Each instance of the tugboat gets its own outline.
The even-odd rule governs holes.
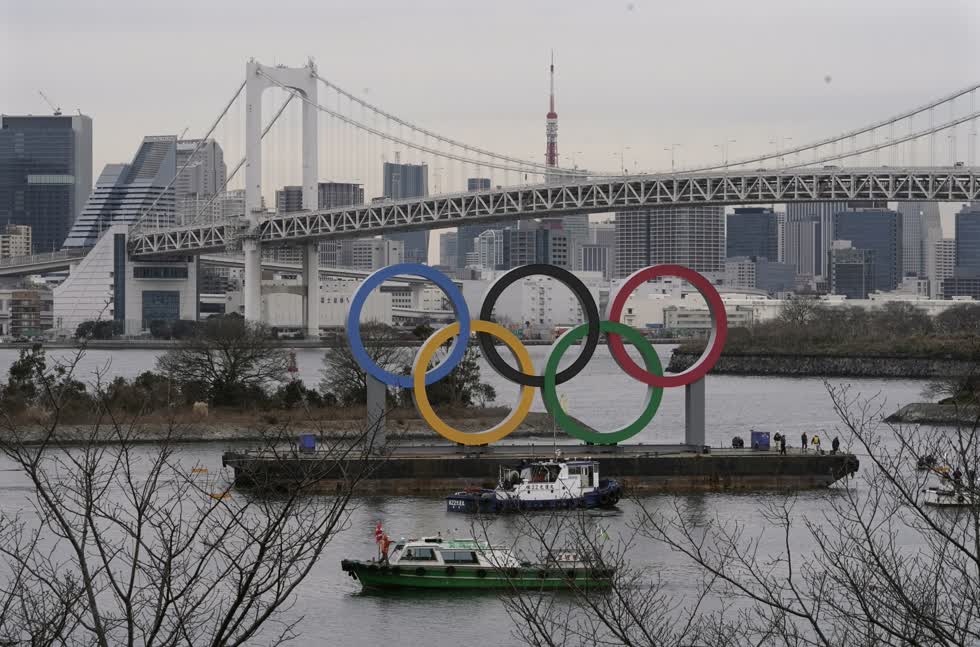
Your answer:
[[[451,512],[476,513],[490,513],[526,510],[609,507],[616,506],[622,495],[622,486],[615,479],[600,479],[598,462],[590,460],[562,460],[557,458],[552,460],[535,461],[521,464],[515,469],[501,468],[496,489],[472,488],[447,496],[447,510]]]
[[[600,560],[584,559],[573,550],[556,551],[548,558],[536,563],[521,561],[508,549],[470,538],[446,539],[439,536],[397,541],[389,557],[385,543],[377,560],[342,560],[341,569],[367,589],[411,589],[476,590],[523,589],[544,590],[578,588],[601,589],[610,587],[616,569],[603,566]]]

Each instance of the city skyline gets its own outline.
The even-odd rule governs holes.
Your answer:
[[[945,2],[946,12],[883,12],[896,37],[875,43],[874,56],[895,55],[907,65],[877,70],[873,85],[848,62],[873,53],[869,44],[846,36],[865,27],[859,15],[849,21],[833,4],[804,8],[791,18],[768,10],[769,2],[736,8],[715,1],[688,8],[657,7],[641,2],[614,6],[565,5],[557,15],[542,6],[505,5],[509,29],[515,31],[514,45],[501,52],[495,44],[470,38],[445,40],[445,28],[465,19],[460,9],[442,5],[437,20],[428,12],[404,12],[394,4],[339,10],[340,16],[356,22],[370,13],[373,29],[358,41],[362,57],[339,56],[348,41],[342,32],[330,46],[315,36],[318,19],[301,21],[264,15],[261,21],[250,20],[259,7],[247,3],[195,6],[196,22],[184,25],[177,10],[162,12],[115,3],[105,7],[115,18],[109,34],[94,13],[69,3],[52,12],[27,5],[8,8],[5,63],[0,61],[0,80],[10,92],[4,113],[49,113],[37,91],[43,88],[69,114],[77,108],[112,129],[97,130],[93,168],[126,160],[133,146],[147,134],[188,131],[192,137],[201,135],[250,56],[295,65],[312,55],[328,77],[369,100],[381,102],[401,114],[478,145],[540,161],[544,140],[540,115],[547,104],[549,49],[555,50],[562,121],[560,164],[603,169],[626,167],[669,169],[671,154],[662,148],[680,142],[676,155],[681,163],[718,161],[717,143],[733,139],[730,156],[774,148],[769,141],[800,142],[850,127],[957,88],[980,69],[969,34],[980,18],[967,2]],[[143,62],[117,91],[104,90],[108,81],[137,62],[120,60],[110,69],[96,64],[105,50],[152,45],[156,39],[173,37],[178,30],[204,31],[206,24],[211,37],[180,48],[169,58]],[[394,46],[386,34],[438,30],[440,39],[413,38],[418,53],[447,52],[457,47],[468,55],[394,75],[386,57]],[[698,52],[689,52],[682,70],[653,68],[643,63],[675,52],[685,27],[695,24],[706,35],[730,32],[733,14],[744,35],[735,49],[724,39],[703,38]],[[792,60],[769,56],[761,74],[758,59],[783,43],[795,46],[801,24],[809,34],[828,27],[841,36],[832,51],[795,49]],[[628,35],[659,26],[668,17],[677,24],[657,38],[634,43]],[[432,100],[433,91],[447,76],[454,79],[452,99]],[[913,58],[900,43],[913,36],[919,45]],[[303,6],[309,17],[338,10]],[[478,77],[460,72],[475,64],[485,71]],[[469,29],[496,29],[497,16],[482,27],[466,23]],[[177,91],[159,96],[160,84],[170,82]],[[261,47],[247,34],[262,29]],[[594,46],[613,37],[617,49]],[[931,41],[921,36],[941,33],[944,38]],[[349,181],[355,179],[323,176],[320,180]],[[276,15],[293,16],[286,6]],[[73,57],[59,55],[72,47]],[[153,104],[140,100],[153,94]]]

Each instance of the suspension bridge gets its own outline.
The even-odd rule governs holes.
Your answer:
[[[312,61],[303,67],[267,66],[253,60],[246,64],[246,76],[200,140],[218,139],[239,161],[231,167],[222,186],[190,217],[176,224],[151,206],[128,231],[127,248],[133,261],[229,253],[244,257],[244,307],[247,320],[260,320],[262,248],[290,246],[302,249],[302,272],[308,294],[304,301],[306,328],[310,336],[318,333],[319,241],[545,217],[557,217],[677,205],[737,205],[827,201],[972,201],[980,199],[980,168],[976,167],[977,84],[865,126],[806,144],[730,160],[684,168],[616,173],[536,162],[519,155],[497,153],[438,133],[393,114],[322,77]],[[402,199],[380,198],[363,204],[318,208],[318,188],[323,165],[331,180],[354,182],[365,186],[365,195],[383,195],[380,160],[425,164],[435,171],[434,194]],[[298,183],[302,186],[302,209],[286,214],[265,207],[266,189]],[[214,204],[231,187],[244,188],[244,207],[240,213],[224,214]],[[467,177],[488,177],[491,188],[462,192],[452,191]],[[193,159],[193,153],[175,175],[175,180]]]

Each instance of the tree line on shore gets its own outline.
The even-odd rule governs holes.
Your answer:
[[[185,408],[202,401],[214,407],[242,411],[270,411],[301,407],[315,409],[365,405],[367,390],[366,376],[346,345],[325,350],[320,384],[311,386],[294,377],[295,365],[289,351],[276,344],[268,327],[248,323],[236,315],[213,317],[182,331],[176,345],[157,359],[155,370],[146,370],[132,379],[112,375],[108,366],[85,385],[70,367],[60,362],[50,363],[40,343],[20,350],[19,358],[10,366],[7,383],[0,385],[0,409],[5,413],[37,420],[46,416],[55,400],[60,401],[62,419],[75,421],[90,418],[94,409],[101,404],[132,414],[146,414]],[[496,397],[493,387],[482,382],[475,348],[469,347],[461,363],[447,377],[428,389],[430,402],[457,407],[484,406]],[[366,353],[383,369],[398,374],[409,374],[413,358],[409,350],[397,343],[403,335],[391,326],[369,322],[361,328]],[[90,339],[114,331],[114,322],[95,322],[81,331]],[[411,392],[389,389],[389,406],[411,406]],[[428,337],[433,329],[421,325],[412,332],[420,339]]]
[[[867,309],[855,306],[828,306],[813,298],[799,297],[787,300],[776,319],[730,328],[724,351],[727,355],[754,354],[877,356],[905,356],[923,358],[980,360],[980,304],[958,304],[933,317],[911,304],[903,302],[890,302],[877,309]],[[700,339],[685,343],[678,350],[685,353],[701,353],[706,340]]]

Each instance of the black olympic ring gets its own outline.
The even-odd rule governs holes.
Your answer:
[[[580,373],[590,361],[598,345],[601,323],[597,305],[585,284],[568,270],[548,264],[529,264],[512,269],[495,281],[487,291],[481,307],[479,320],[492,321],[493,308],[497,300],[504,290],[519,279],[534,275],[543,275],[555,279],[571,290],[580,304],[588,326],[588,332],[580,355],[572,364],[556,375],[556,384],[562,384],[572,379]],[[505,362],[496,349],[493,336],[484,332],[477,332],[478,342],[485,358],[492,368],[504,378],[524,386],[544,388],[544,375],[528,375],[520,372]]]

